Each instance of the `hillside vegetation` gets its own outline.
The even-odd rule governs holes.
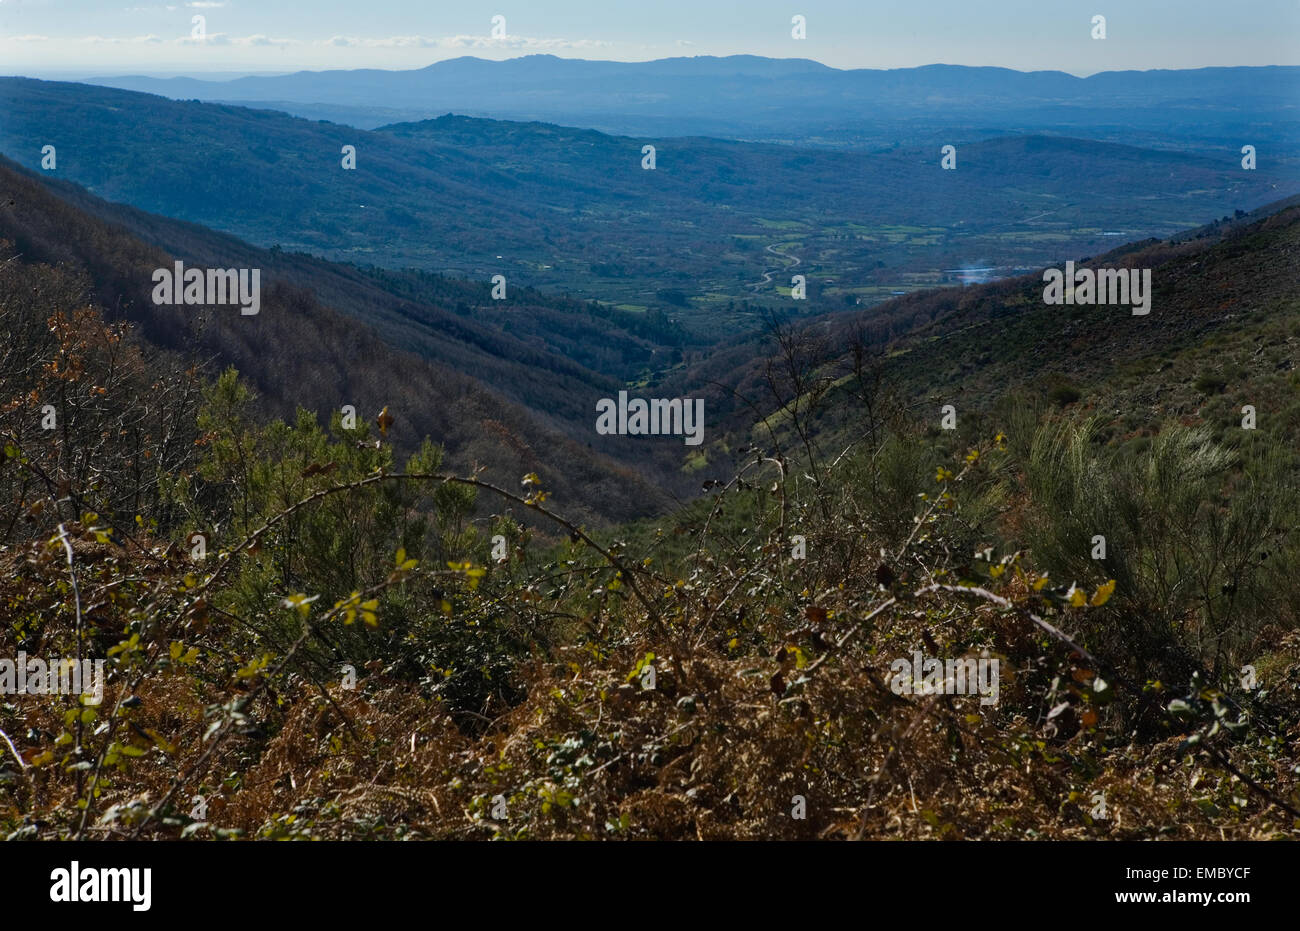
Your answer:
[[[106,219],[95,218],[54,196],[36,179],[0,164],[0,240],[9,240],[3,257],[16,263],[56,265],[69,307],[98,304],[113,321],[129,322],[146,348],[214,378],[224,367],[235,366],[258,393],[260,412],[292,419],[299,408],[313,411],[323,422],[349,404],[366,420],[387,405],[398,411],[390,438],[404,454],[416,450],[425,436],[438,436],[453,464],[466,471],[482,466],[486,476],[503,481],[532,470],[571,490],[582,519],[621,520],[652,513],[672,500],[641,473],[675,476],[675,459],[639,460],[614,442],[594,451],[588,441],[594,399],[615,392],[622,379],[590,370],[537,340],[511,335],[511,311],[458,314],[455,301],[467,297],[487,300],[469,284],[449,279],[387,278],[301,256],[279,256],[207,231],[108,205],[61,185],[59,190],[98,209]],[[262,268],[262,311],[246,318],[230,307],[178,308],[152,303],[152,271],[171,267],[175,257],[192,264]],[[581,341],[598,353],[603,345],[632,344],[628,354],[652,354],[651,345],[576,303],[524,297],[512,307],[522,320],[556,321],[550,342]],[[178,233],[179,247],[159,248],[127,231],[122,222],[160,234]],[[554,468],[558,454],[568,463],[562,474]]]
[[[268,419],[239,371],[199,373],[102,316],[76,271],[10,253],[0,263],[0,317],[10,337],[0,354],[0,599],[6,654],[109,657],[103,703],[17,695],[1,706],[0,823],[9,837],[523,838],[1284,838],[1300,833],[1300,596],[1300,492],[1295,448],[1296,210],[1285,210],[1209,240],[1144,247],[1161,281],[1147,332],[1112,307],[1077,315],[1015,303],[1025,281],[887,304],[888,313],[921,315],[892,341],[877,333],[819,345],[830,324],[774,323],[769,349],[750,371],[751,430],[731,432],[735,471],[676,512],[608,528],[570,517],[587,492],[558,482],[575,463],[557,451],[547,475],[519,467],[507,481],[457,468],[434,441],[396,453],[385,418],[348,427],[303,410]],[[998,696],[907,694],[891,687],[892,664],[915,654],[1000,662]],[[1072,350],[1075,328],[1087,326],[1132,349],[1130,377],[1101,386],[1093,374],[1125,361]],[[955,398],[957,430],[942,430],[931,393],[976,344],[989,347]],[[389,382],[373,401],[406,418],[412,403]],[[1067,391],[1035,379],[1063,374],[1049,361],[1077,354]],[[1258,405],[1258,429],[1231,426],[1243,399]],[[40,429],[45,404],[54,406],[58,429]],[[1154,352],[1176,368],[1137,365]]]

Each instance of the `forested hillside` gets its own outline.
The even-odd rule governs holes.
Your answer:
[[[0,818],[9,837],[508,838],[1294,838],[1300,818],[1295,747],[1300,736],[1300,495],[1296,470],[1297,210],[1290,207],[1180,243],[1140,243],[1104,259],[1150,266],[1156,285],[1149,317],[1114,307],[1042,307],[1026,279],[912,297],[884,307],[879,322],[775,321],[763,354],[744,367],[725,455],[737,460],[699,499],[669,512],[603,462],[479,385],[388,347],[293,283],[270,288],[255,332],[219,312],[203,330],[141,303],[137,274],[169,258],[125,233],[45,201],[33,181],[9,171],[0,211],[11,245],[0,263],[0,318],[9,337],[0,356],[0,591],[7,653],[108,656],[102,704],[18,696],[0,708],[6,747]],[[930,694],[897,687],[896,663],[924,654],[1001,668],[979,693]],[[344,388],[401,419],[341,423],[333,372],[358,379]],[[605,492],[654,516],[601,527],[582,513]],[[169,325],[182,341],[247,372],[195,366],[164,346]],[[426,433],[433,442],[400,450],[398,440]],[[71,230],[60,253],[47,223]]]
[[[1288,329],[1300,289],[1296,197],[1235,218],[1227,217],[1168,240],[1131,243],[1105,254],[1079,259],[1080,268],[1152,269],[1152,309],[1148,315],[1133,315],[1111,306],[1044,304],[1041,271],[979,286],[936,289],[901,297],[865,311],[824,315],[788,326],[790,336],[809,365],[821,366],[815,385],[829,396],[819,406],[816,433],[847,441],[857,435],[855,418],[837,404],[852,383],[844,377],[856,367],[889,384],[908,409],[932,412],[951,402],[970,415],[986,416],[1012,389],[1050,404],[1097,412],[1121,435],[1148,432],[1152,422],[1168,416],[1202,418],[1221,431],[1241,418],[1237,409],[1247,402],[1268,413],[1258,425],[1281,444],[1300,430],[1294,395],[1285,384],[1296,364],[1296,347]],[[766,358],[775,343],[772,332],[760,337],[738,336],[703,359],[669,374],[663,387],[670,392],[695,384],[714,384],[713,409],[747,431],[750,405],[767,391],[770,375]]]
[[[613,392],[620,381],[567,360],[539,338],[513,335],[508,311],[458,314],[452,300],[487,299],[466,283],[444,279],[386,278],[300,256],[275,255],[208,231],[104,204],[62,185],[59,192],[112,218],[156,234],[178,232],[179,249],[165,251],[138,238],[116,222],[103,222],[58,199],[33,177],[0,163],[0,239],[9,241],[7,259],[16,264],[56,265],[61,290],[75,306],[96,305],[111,320],[135,323],[134,336],[149,350],[161,350],[169,363],[212,377],[227,366],[237,369],[259,396],[259,411],[292,419],[299,408],[312,412],[324,425],[347,404],[366,422],[387,406],[395,419],[390,437],[400,451],[413,452],[429,436],[444,446],[452,463],[506,481],[533,470],[572,490],[583,519],[620,519],[650,513],[672,499],[631,465],[621,464],[573,437],[593,419],[591,398]],[[229,307],[178,308],[153,304],[151,275],[156,268],[170,268],[175,257],[205,265],[246,264],[263,269],[265,295],[260,313],[248,317]],[[525,297],[514,306],[537,327],[560,318],[550,340],[577,340],[598,353],[602,338],[650,358],[654,346],[574,302],[531,303]],[[384,285],[411,291],[415,297],[397,299]],[[670,458],[661,461],[671,484],[674,467]],[[612,371],[632,366],[613,358]]]

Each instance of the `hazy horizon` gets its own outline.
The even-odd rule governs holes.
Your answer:
[[[322,0],[308,17],[284,3],[243,4],[237,0],[208,0],[110,8],[93,0],[0,0],[0,53],[10,73],[79,75],[253,73],[369,68],[408,70],[469,53],[494,60],[544,52],[561,57],[640,62],[684,55],[754,54],[776,58],[809,58],[840,69],[917,67],[938,62],[1029,71],[1058,70],[1081,76],[1106,71],[1300,64],[1300,51],[1292,40],[1300,29],[1300,5],[1282,0],[1265,0],[1225,12],[1222,3],[1188,0],[1173,17],[1161,0],[1134,0],[1115,10],[1080,6],[1069,11],[1021,0],[1007,0],[975,6],[961,0],[944,0],[886,11],[864,11],[848,0],[794,4],[757,0],[740,9],[725,5],[708,8],[688,0],[666,0],[652,8],[611,8],[585,0],[557,0],[541,10],[496,3],[466,3],[431,11],[408,0],[395,0],[358,6],[335,0]],[[1092,38],[1094,15],[1106,16],[1106,39]],[[806,38],[792,38],[792,17],[804,16]],[[203,41],[193,37],[195,16],[203,16]]]
[[[524,54],[493,59],[477,55],[461,55],[431,60],[425,64],[391,68],[358,66],[354,68],[335,67],[299,68],[280,70],[231,70],[227,68],[200,69],[164,68],[113,71],[101,69],[40,69],[7,75],[40,79],[74,81],[91,78],[149,77],[158,79],[185,78],[213,81],[232,81],[247,77],[277,77],[296,73],[347,70],[375,70],[399,72],[419,70],[441,63],[467,58],[483,61],[503,62],[532,57],[547,56],[553,53],[532,52]],[[841,68],[803,56],[749,56],[767,58],[777,61],[809,60],[838,71],[878,71],[910,70],[936,66],[980,68],[996,68],[1024,73],[1047,72],[1065,73],[1080,78],[1120,71],[1191,71],[1218,68],[1235,68],[1300,67],[1300,64],[1268,63],[1230,65],[1190,65],[1179,68],[1126,68],[1104,69],[1081,73],[1059,68],[1025,69],[993,64],[974,65],[960,62],[938,61],[888,68]],[[577,61],[639,64],[676,59],[743,57],[746,53],[731,55],[670,55],[654,58],[629,60],[579,56],[552,56]]]

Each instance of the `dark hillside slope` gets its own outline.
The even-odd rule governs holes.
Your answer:
[[[509,303],[491,301],[489,284],[414,272],[390,272],[325,261],[305,254],[257,248],[233,236],[97,198],[79,186],[47,176],[40,177],[53,193],[79,210],[115,225],[183,260],[216,267],[261,267],[266,274],[312,290],[321,301],[371,326],[391,344],[476,376],[519,402],[567,419],[575,415],[566,402],[585,386],[606,389],[657,363],[670,348],[644,317],[520,288],[511,289]]]
[[[426,435],[444,445],[458,469],[482,465],[493,480],[514,488],[523,474],[535,471],[584,518],[620,520],[652,512],[664,504],[663,493],[634,470],[598,455],[565,435],[562,422],[520,406],[471,375],[390,347],[369,327],[330,308],[309,289],[264,267],[262,310],[257,316],[241,316],[236,307],[177,308],[152,304],[150,276],[155,268],[172,267],[173,255],[140,240],[121,227],[92,217],[55,197],[40,181],[6,163],[0,165],[0,239],[10,241],[22,261],[69,265],[85,273],[88,300],[100,304],[110,317],[129,320],[148,342],[215,369],[233,364],[262,396],[266,415],[290,416],[299,405],[325,418],[344,404],[353,404],[361,417],[370,418],[386,404],[395,415],[394,442],[410,450]],[[230,240],[227,253],[213,258],[255,262],[266,255]]]
[[[940,404],[951,403],[964,413],[988,412],[1008,393],[1022,392],[1047,402],[1093,408],[1116,421],[1117,435],[1144,431],[1164,416],[1211,420],[1222,426],[1238,421],[1242,404],[1256,406],[1260,429],[1295,438],[1300,429],[1300,206],[1293,198],[1233,221],[1216,223],[1166,241],[1135,242],[1101,256],[1080,259],[1079,267],[1151,269],[1153,296],[1149,315],[1133,315],[1129,306],[1045,305],[1041,272],[983,285],[932,290],[902,297],[855,315],[829,315],[798,323],[795,329],[821,361],[823,376],[836,380],[847,370],[846,349],[860,333],[892,394],[937,424]],[[666,390],[688,384],[718,384],[717,409],[731,413],[731,427],[746,433],[752,414],[740,396],[761,407],[768,401],[763,364],[773,345],[744,340],[720,350],[708,359],[672,375]],[[836,409],[834,391],[819,427],[828,445],[854,434],[856,425]]]
[[[933,321],[895,346],[891,364],[901,384],[918,393],[925,391],[959,397],[974,407],[1006,386],[1078,383],[1084,405],[1121,391],[1131,394],[1128,404],[1141,399],[1163,408],[1161,383],[1177,378],[1190,384],[1202,372],[1173,362],[1197,347],[1229,342],[1248,335],[1259,347],[1241,378],[1262,376],[1267,371],[1294,371],[1300,357],[1300,206],[1293,205],[1248,224],[1195,238],[1137,244],[1079,263],[1092,268],[1152,269],[1153,298],[1149,315],[1134,315],[1127,306],[1045,305],[1041,275],[1033,275],[963,293],[949,290],[930,296]],[[1256,403],[1261,411],[1285,400],[1274,392],[1262,392]]]

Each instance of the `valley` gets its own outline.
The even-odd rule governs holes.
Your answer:
[[[1300,192],[1299,67],[1267,66],[1068,72],[945,65],[839,69],[809,59],[732,55],[614,62],[524,55],[501,62],[456,57],[416,70],[344,69],[213,80],[117,76],[90,83],[0,77],[0,657],[98,662],[92,696],[44,677],[35,691],[0,684],[0,836],[13,840],[167,840],[169,862],[221,840],[911,840],[1256,842],[1300,837]],[[425,38],[284,40],[213,32],[213,40],[140,37],[131,53],[259,60],[393,53]],[[1121,857],[1095,844],[1063,867],[1081,904],[1108,895]],[[1116,15],[1110,45],[1067,22],[1086,62],[1124,61],[1126,22]],[[193,4],[157,21],[251,16],[244,7]],[[1016,13],[1021,47],[1056,41]],[[367,847],[363,862],[406,856],[397,844]],[[338,860],[369,900],[373,884],[352,860]],[[1036,904],[1008,883],[998,904]],[[127,59],[82,40],[79,53]]]
[[[668,313],[685,332],[758,327],[764,307],[806,314],[874,303],[901,293],[961,280],[949,269],[988,262],[1027,269],[1105,250],[1116,241],[1160,237],[1300,190],[1300,163],[1270,158],[1248,172],[1231,152],[1170,152],[1039,134],[958,142],[958,169],[941,170],[938,150],[834,151],[693,137],[659,139],[656,169],[640,168],[641,140],[539,123],[514,123],[450,116],[367,131],[230,106],[177,101],[120,90],[19,79],[0,79],[0,149],[38,170],[40,148],[23,142],[49,138],[59,151],[57,175],[103,198],[239,235],[254,245],[391,270],[408,268],[485,282],[498,273],[516,285],[641,312]],[[807,302],[788,301],[789,280],[766,279],[774,245],[808,278]],[[343,169],[339,152],[355,145],[356,169]]]

